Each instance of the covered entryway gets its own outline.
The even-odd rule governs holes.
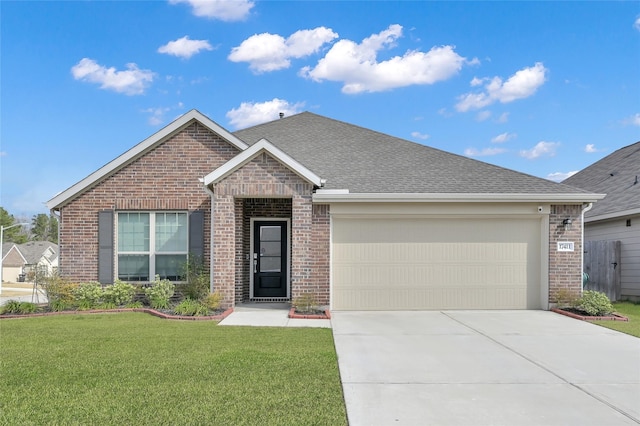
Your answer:
[[[543,242],[543,221],[540,216],[486,217],[455,216],[451,217],[371,217],[356,215],[337,215],[332,220],[332,310],[408,310],[431,309],[541,309],[543,305],[542,277],[546,275],[546,262],[542,262]]]

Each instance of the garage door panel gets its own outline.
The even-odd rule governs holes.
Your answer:
[[[539,308],[540,262],[540,220],[505,221],[501,220],[474,220],[471,224],[463,220],[425,220],[335,219],[333,225],[334,239],[332,249],[332,309],[525,309]],[[443,241],[447,229],[454,230],[450,232],[450,241]],[[433,230],[434,239],[428,230]]]
[[[432,309],[485,309],[479,306],[492,306],[492,309],[527,309],[521,303],[526,297],[525,290],[521,288],[505,288],[497,287],[489,289],[479,288],[475,289],[467,287],[435,288],[405,288],[392,286],[381,289],[371,289],[363,290],[359,288],[344,289],[341,296],[343,300],[344,307],[336,306],[336,310],[347,310],[357,306],[359,310],[409,310]]]

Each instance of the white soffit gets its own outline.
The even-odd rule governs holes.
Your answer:
[[[203,178],[204,185],[207,186],[218,182],[241,167],[249,162],[262,152],[266,152],[307,181],[319,187],[324,183],[321,178],[265,139],[262,139],[256,143],[237,155],[226,163]]]
[[[177,132],[187,125],[194,121],[199,122],[213,132],[220,136],[232,145],[241,150],[247,149],[248,145],[238,138],[198,111],[193,109],[178,118],[163,128],[91,174],[66,190],[59,193],[46,203],[49,209],[54,209],[120,168],[148,150]]]

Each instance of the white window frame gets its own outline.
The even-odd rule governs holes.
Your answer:
[[[119,279],[119,255],[143,255],[149,257],[149,281],[138,281],[144,283],[154,281],[156,273],[156,255],[185,255],[187,261],[189,254],[189,216],[187,211],[175,210],[151,210],[147,211],[126,210],[116,211],[115,218],[115,277]],[[184,214],[186,218],[186,245],[184,251],[178,251],[156,252],[156,214],[173,213]],[[119,251],[119,229],[118,222],[121,214],[127,213],[144,214],[149,214],[149,251]],[[177,283],[182,281],[173,281]]]

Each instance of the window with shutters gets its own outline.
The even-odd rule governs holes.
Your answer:
[[[186,212],[117,212],[117,276],[120,280],[132,282],[139,281],[143,282],[152,281],[157,274],[163,279],[174,281],[180,280],[180,269],[187,259],[188,249],[188,216]]]

